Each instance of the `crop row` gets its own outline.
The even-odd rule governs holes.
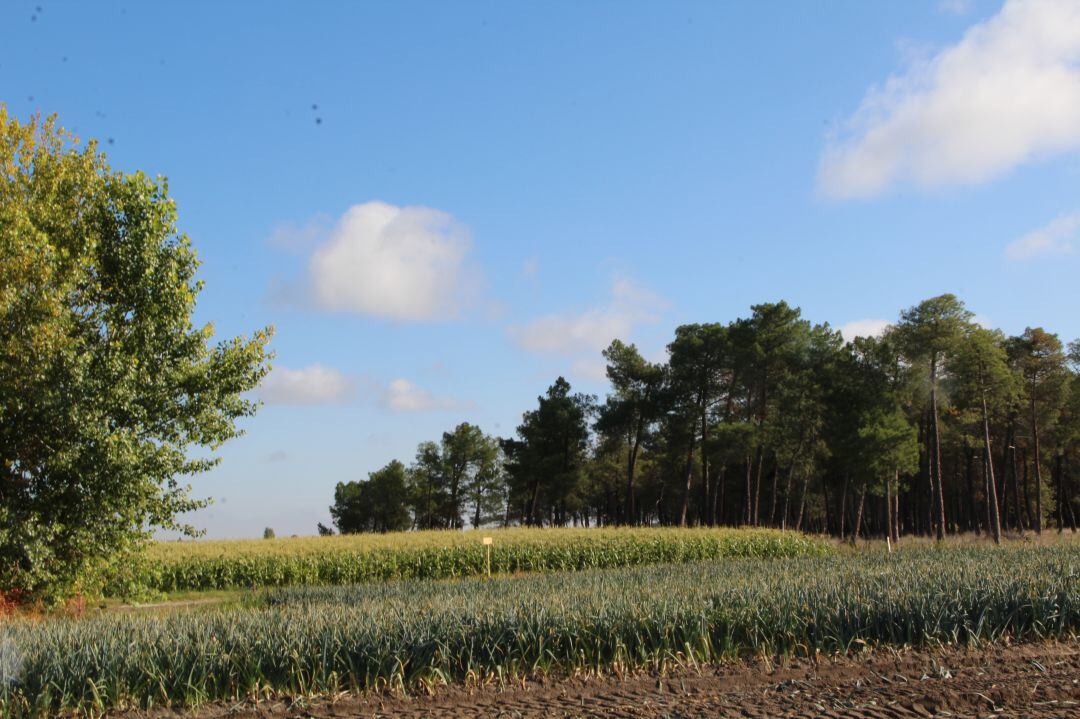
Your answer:
[[[774,557],[822,554],[830,550],[825,542],[799,534],[772,530],[619,528],[615,529],[520,529],[460,532],[443,531],[292,539],[157,543],[145,556],[114,578],[105,591],[118,596],[143,588],[163,592],[300,585],[335,585],[394,579],[441,579],[484,574],[488,568],[488,549],[481,542],[483,536],[491,537],[490,566],[492,573],[543,572],[695,561],[728,557]]]
[[[911,644],[1067,636],[1080,630],[1080,549],[1074,546],[1013,549],[920,549],[900,553],[769,559],[729,559],[700,563],[501,578],[496,580],[412,581],[342,587],[287,588],[267,591],[250,607],[150,615],[110,614],[79,621],[15,622],[0,637],[0,715],[11,716],[69,708],[100,710],[112,707],[196,704],[207,700],[379,689],[488,678],[503,679],[541,671],[589,670],[715,660],[748,652],[842,652],[865,643]]]

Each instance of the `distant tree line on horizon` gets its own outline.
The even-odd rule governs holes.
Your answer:
[[[499,440],[464,422],[435,442],[422,443],[411,466],[395,460],[362,482],[338,483],[331,512],[337,529],[343,533],[492,525],[750,525],[822,532],[847,538],[977,532],[999,539],[1003,531],[1077,528],[1077,468],[1080,463],[1080,340],[1066,348],[1055,334],[1034,327],[1014,337],[980,326],[958,298],[946,293],[907,309],[880,337],[860,337],[846,343],[828,324],[812,324],[785,302],[754,305],[749,318],[677,327],[665,363],[648,363],[634,346],[615,339],[604,352],[612,392],[601,402],[558,378],[524,415],[515,437]]]

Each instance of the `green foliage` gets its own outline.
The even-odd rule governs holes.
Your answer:
[[[571,385],[561,376],[548,389],[546,395],[538,398],[539,407],[524,414],[522,424],[517,428],[518,440],[504,440],[502,447],[507,459],[508,482],[512,502],[518,509],[518,516],[526,525],[542,525],[546,517],[551,524],[565,524],[569,513],[581,508],[581,493],[589,436],[588,419],[595,411],[595,397],[579,393],[571,393]]]
[[[257,541],[210,541],[157,543],[140,561],[126,564],[132,571],[123,575],[123,582],[108,588],[120,595],[134,586],[149,590],[166,592],[307,584],[336,584],[416,578],[442,578],[480,575],[485,572],[485,555],[480,532],[433,531],[377,535],[357,535],[283,540],[271,543]],[[572,570],[734,556],[787,556],[828,551],[825,543],[802,535],[765,530],[583,529],[483,529],[483,536],[493,536],[492,571],[503,572]]]
[[[408,497],[406,486],[406,469],[401,462],[394,460],[381,469],[370,473],[368,481],[341,483],[336,484],[334,505],[330,507],[330,513],[338,530],[343,534],[363,532],[390,532],[408,529],[412,523],[406,505]]]
[[[118,706],[188,705],[213,699],[234,700],[271,693],[293,696],[394,687],[417,688],[470,678],[505,680],[538,672],[662,666],[672,662],[708,662],[745,654],[847,652],[868,644],[909,645],[1070,637],[1080,629],[1080,548],[1036,548],[919,550],[812,558],[718,561],[685,565],[455,582],[418,581],[346,587],[276,590],[250,608],[150,615],[114,614],[79,622],[59,621],[16,623],[6,631],[11,653],[20,657],[14,681],[0,687],[0,707],[7,717],[70,708],[98,711]]]
[[[0,105],[0,341],[0,592],[16,592],[52,601],[79,589],[92,592],[102,569],[143,542],[154,527],[192,532],[175,518],[206,503],[191,498],[178,478],[206,470],[218,461],[191,450],[202,447],[213,449],[240,433],[234,421],[253,414],[257,405],[245,396],[265,374],[269,332],[213,343],[213,327],[194,327],[191,319],[201,284],[195,277],[198,263],[188,238],[176,230],[176,209],[164,180],[112,171],[93,141],[82,148],[51,119],[20,124]]]
[[[276,534],[274,530],[270,527],[265,527],[263,534],[263,539],[272,539],[276,538]]]

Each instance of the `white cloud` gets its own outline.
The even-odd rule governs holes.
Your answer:
[[[1080,149],[1080,4],[1074,0],[1008,0],[997,15],[970,28],[958,43],[888,79],[883,86],[871,89],[844,128],[843,136],[831,139],[822,155],[818,178],[819,189],[826,195],[837,198],[873,196],[900,182],[926,187],[983,182],[1002,175],[1025,162]]]
[[[285,222],[275,225],[266,241],[273,247],[290,252],[306,252],[312,249],[325,237],[331,221],[325,214],[320,214],[313,217],[303,224]]]
[[[259,391],[261,398],[269,404],[314,405],[341,402],[349,398],[354,390],[354,383],[339,370],[321,365],[315,364],[301,369],[292,369],[285,367],[275,367],[264,380]]]
[[[1041,256],[1057,256],[1070,254],[1080,247],[1080,212],[1058,216],[1046,226],[1031,232],[1010,243],[1005,250],[1006,256],[1012,260],[1026,260]]]
[[[938,7],[939,11],[944,13],[958,16],[966,14],[972,10],[973,6],[973,0],[940,0]]]
[[[350,207],[337,222],[326,242],[317,248],[310,258],[308,273],[311,297],[315,305],[324,309],[351,312],[402,321],[418,321],[449,318],[458,314],[469,301],[480,278],[466,266],[465,260],[471,246],[469,234],[455,219],[445,212],[421,206],[399,207],[381,202],[368,202]]]
[[[571,367],[570,373],[572,377],[598,382],[603,382],[607,380],[607,365],[602,359],[586,358],[578,358],[573,363]]]
[[[437,396],[407,380],[398,378],[390,382],[381,392],[380,401],[383,407],[398,412],[448,411],[473,408],[473,404],[469,402],[463,402],[450,397]]]
[[[602,351],[616,338],[627,339],[637,324],[658,322],[658,312],[667,306],[667,302],[657,295],[625,278],[617,276],[613,281],[608,301],[579,313],[544,315],[522,326],[513,324],[507,330],[510,337],[519,347],[531,351],[569,354],[585,351]]]
[[[858,337],[880,337],[891,324],[889,321],[881,319],[863,319],[849,322],[839,327],[838,328],[845,341],[851,341]]]

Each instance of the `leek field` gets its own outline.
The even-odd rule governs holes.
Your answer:
[[[0,715],[16,717],[60,710],[96,712],[112,708],[196,705],[208,701],[393,688],[411,690],[442,682],[498,681],[543,672],[594,671],[712,661],[743,655],[842,652],[878,644],[894,646],[1071,637],[1080,631],[1080,545],[965,547],[916,547],[889,554],[875,549],[791,557],[734,557],[675,564],[486,578],[419,579],[340,586],[274,588],[253,592],[238,606],[151,613],[105,613],[82,619],[9,620],[0,631]]]

